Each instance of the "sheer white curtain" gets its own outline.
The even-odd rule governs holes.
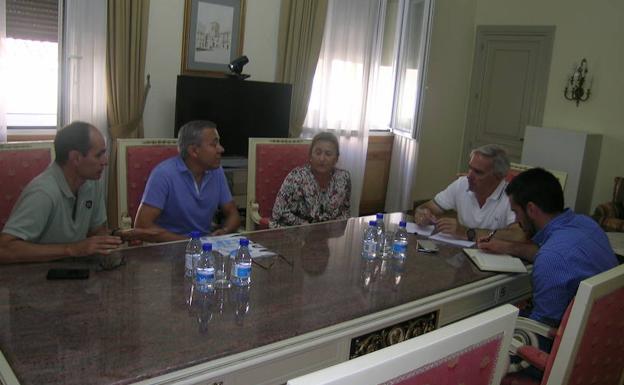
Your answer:
[[[93,124],[108,138],[106,107],[106,76],[105,72],[106,58],[107,4],[107,0],[65,0],[64,8],[65,16],[63,47],[63,90],[64,100],[62,104],[61,125],[63,126],[75,120],[82,120]]]
[[[5,93],[6,87],[2,87],[1,85],[6,84],[5,75],[6,77],[5,62],[5,53],[6,23],[6,0],[0,0],[0,143],[3,143],[7,141],[6,112],[6,100],[7,95]]]
[[[110,138],[108,131],[107,108],[106,73],[107,0],[65,0],[64,6],[65,18],[63,37],[63,74],[62,78],[63,96],[62,108],[60,121],[62,126],[76,120],[84,121],[92,124],[100,130],[108,142]],[[107,191],[109,173],[106,169],[103,179],[104,191]],[[108,144],[109,154],[111,146]]]
[[[390,173],[386,195],[385,212],[392,212],[405,211],[412,208],[412,189],[415,173],[415,167],[417,159],[418,145],[417,140],[401,135],[395,133],[390,169]]]
[[[358,216],[363,181],[369,129],[371,125],[371,119],[367,113],[376,77],[381,43],[379,27],[380,0],[330,0],[321,50],[313,84],[308,113],[303,125],[302,137],[311,137],[320,131],[332,131],[340,138],[340,158],[338,166],[350,171],[352,180],[351,215]]]

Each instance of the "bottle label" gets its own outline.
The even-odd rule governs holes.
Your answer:
[[[197,268],[196,271],[195,275],[196,281],[198,285],[206,285],[212,283],[214,280],[215,275],[214,272],[214,268]]]
[[[396,254],[405,254],[407,250],[407,242],[403,241],[395,241],[393,245],[393,252]]]
[[[250,277],[251,273],[251,264],[236,264],[234,271],[235,276],[240,279],[245,279]]]

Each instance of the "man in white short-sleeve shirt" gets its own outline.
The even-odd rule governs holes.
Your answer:
[[[496,145],[491,144],[479,147],[471,152],[468,174],[459,178],[452,183],[443,191],[437,194],[434,199],[419,206],[415,213],[415,222],[420,225],[436,224],[436,231],[455,236],[455,238],[473,241],[485,236],[494,230],[507,229],[496,233],[508,239],[516,239],[522,236],[520,228],[515,223],[515,216],[511,210],[509,200],[504,191],[507,183],[504,179],[509,169],[509,162],[505,150]],[[450,210],[456,210],[457,218],[439,216]]]

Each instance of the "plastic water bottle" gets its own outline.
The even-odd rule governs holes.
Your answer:
[[[406,221],[401,221],[395,233],[393,243],[393,257],[398,259],[402,259],[406,258],[406,256],[408,241],[406,226]]]
[[[194,271],[194,263],[199,257],[202,251],[202,247],[200,239],[200,235],[201,235],[199,231],[194,231],[189,234],[191,238],[186,247],[185,254],[185,277],[193,277]]]
[[[368,226],[365,230],[363,235],[362,248],[362,256],[364,259],[371,260],[375,259],[377,257],[378,247],[378,236],[377,225],[376,221],[370,221]]]
[[[384,258],[384,240],[385,234],[384,213],[377,213],[376,216],[377,239],[377,257]]]
[[[248,247],[249,243],[249,240],[245,238],[241,238],[239,242],[239,246],[234,259],[231,270],[231,280],[233,285],[240,286],[248,286],[251,282],[251,265],[252,263],[251,254]]]
[[[382,213],[377,213],[376,216],[376,225],[379,233],[384,233],[385,231],[384,218],[384,214]]]
[[[204,243],[202,246],[202,252],[195,266],[195,284],[199,292],[204,293],[211,292],[214,286],[215,274],[214,262],[212,252],[212,243]]]

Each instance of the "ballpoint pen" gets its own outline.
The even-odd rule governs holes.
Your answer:
[[[491,241],[491,240],[494,236],[496,234],[497,230],[494,230],[490,232],[484,240],[484,242],[488,242]]]

